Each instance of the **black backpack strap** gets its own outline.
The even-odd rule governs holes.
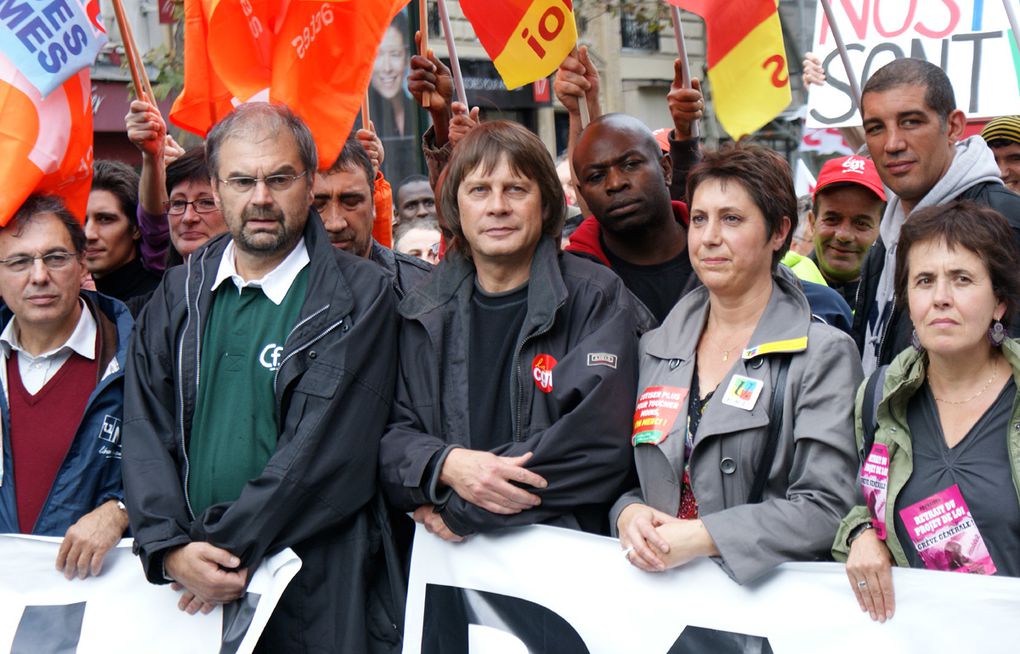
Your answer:
[[[875,440],[877,428],[877,410],[881,397],[881,389],[883,389],[888,365],[882,365],[866,381],[862,405],[863,448],[861,454],[861,462],[865,461],[869,455]]]
[[[769,409],[769,418],[767,438],[764,450],[758,464],[747,501],[748,505],[762,502],[765,485],[777,451],[783,414],[783,406],[787,374],[790,362],[790,355],[786,354],[775,357],[778,364],[778,371]]]

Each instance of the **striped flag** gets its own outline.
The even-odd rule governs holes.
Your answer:
[[[735,139],[760,129],[790,104],[791,96],[785,50],[776,0],[666,0],[671,4],[701,16],[706,26],[708,76],[712,86],[713,100],[716,115],[724,129]]]
[[[576,45],[577,33],[571,0],[460,0],[460,7],[501,76],[508,89],[513,89],[546,77],[554,72]]]

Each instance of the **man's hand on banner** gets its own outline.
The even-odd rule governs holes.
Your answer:
[[[177,548],[166,555],[164,565],[167,575],[186,591],[182,596],[177,607],[193,615],[198,610],[208,611],[204,605],[222,604],[238,598],[243,593],[247,580],[248,569],[237,569],[241,560],[228,551],[204,542],[193,542]]]
[[[476,126],[480,123],[479,113],[480,111],[479,107],[474,107],[469,112],[467,106],[459,102],[454,102],[452,105],[454,115],[449,126],[449,141],[453,147]]]
[[[451,450],[444,462],[440,475],[440,482],[449,487],[463,499],[493,513],[511,515],[539,505],[542,501],[538,496],[510,483],[511,481],[538,489],[545,489],[549,483],[543,478],[523,466],[532,456],[531,451],[519,457],[501,457],[488,452],[471,450],[464,447]]]
[[[691,84],[692,88],[685,88],[684,83],[681,60],[677,58],[674,63],[675,73],[670,92],[667,95],[667,103],[674,125],[674,138],[678,140],[688,140],[692,138],[691,131],[692,124],[704,117],[704,102],[699,79],[692,77]]]
[[[413,518],[417,523],[421,523],[427,531],[449,542],[462,542],[464,538],[456,534],[451,530],[447,526],[441,515],[435,512],[433,505],[422,505],[415,510],[413,514]]]
[[[127,513],[120,508],[115,500],[110,500],[83,516],[67,530],[58,552],[56,566],[68,580],[75,578],[84,579],[90,575],[99,576],[106,553],[120,541],[128,525]]]
[[[131,102],[129,112],[125,117],[128,138],[143,154],[150,157],[157,162],[161,160],[166,143],[167,133],[166,125],[157,108],[145,101],[136,100]]]

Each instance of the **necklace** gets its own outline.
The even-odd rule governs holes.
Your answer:
[[[727,362],[729,353],[738,346],[732,346],[731,348],[727,349],[723,349],[723,356],[722,360],[723,362]]]
[[[992,374],[981,389],[966,399],[957,401],[940,398],[936,396],[932,393],[935,400],[940,403],[952,405],[961,405],[969,403],[982,395],[990,387],[996,376],[998,367],[997,362],[993,365],[993,370]]]

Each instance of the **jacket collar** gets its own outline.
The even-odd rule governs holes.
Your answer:
[[[792,272],[780,265],[773,274],[772,292],[765,310],[749,341],[748,346],[742,353],[742,358],[746,360],[769,354],[801,352],[807,348],[807,335],[811,320],[811,312],[809,304]],[[644,346],[649,354],[661,358],[685,361],[693,358],[698,342],[698,338],[683,338],[683,334],[700,333],[703,329],[709,312],[709,291],[702,286],[683,297],[669,314],[661,327],[646,334]]]
[[[449,251],[424,284],[409,293],[399,305],[399,313],[406,319],[419,319],[458,297],[467,297],[473,290],[476,270],[472,261],[456,251]],[[525,327],[541,327],[551,323],[559,306],[566,301],[567,291],[559,265],[559,254],[556,242],[550,237],[542,237],[537,247],[531,264],[528,289],[528,310]]]
[[[353,294],[337,262],[338,256],[355,256],[335,249],[330,242],[317,212],[311,208],[302,234],[309,259],[308,291],[298,319],[299,323],[311,314],[322,313],[314,323],[318,324],[324,320],[334,321],[349,314],[354,308]],[[193,254],[188,265],[193,267],[202,266],[205,271],[205,279],[210,280],[214,279],[227,244],[233,239],[228,232],[214,238]],[[197,296],[208,300],[211,296],[207,288],[196,288]],[[193,274],[196,279],[202,276]]]

